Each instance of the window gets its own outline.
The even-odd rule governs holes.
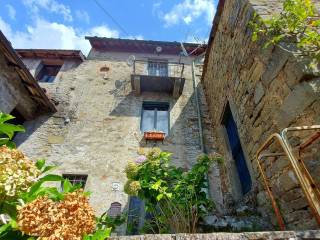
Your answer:
[[[121,204],[118,202],[113,202],[110,206],[109,210],[108,211],[108,216],[114,218],[121,215]]]
[[[80,184],[83,189],[84,189],[86,184],[87,178],[89,176],[85,175],[69,174],[63,174],[63,178],[66,179],[68,179],[72,185],[75,185]],[[63,185],[62,183],[62,187],[63,189]]]
[[[167,103],[144,102],[143,105],[142,110],[141,127],[141,131],[143,132],[157,130],[155,131],[160,131],[165,132],[167,136],[169,132],[169,104]]]
[[[46,82],[50,83],[53,82],[59,71],[61,67],[61,65],[43,65],[42,69],[41,69],[36,78],[40,82]]]
[[[242,193],[245,194],[251,190],[251,188],[252,184],[250,175],[246,162],[242,147],[240,141],[236,124],[232,115],[232,113],[229,104],[227,104],[225,112],[223,118],[223,125],[224,125],[226,129],[230,147],[232,152],[233,159],[234,159],[238,174],[242,190]]]
[[[153,76],[168,76],[168,63],[163,61],[162,62],[158,61],[154,61],[150,60],[152,61],[148,61],[148,75]]]

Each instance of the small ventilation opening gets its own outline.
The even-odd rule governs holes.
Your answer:
[[[113,202],[110,206],[110,207],[108,211],[108,216],[112,217],[113,218],[117,217],[121,215],[121,203],[117,202]]]

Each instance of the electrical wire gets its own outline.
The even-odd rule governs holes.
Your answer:
[[[130,35],[113,16],[97,1],[99,0],[93,0],[96,4],[110,19],[117,25],[120,30],[128,36],[130,36]]]

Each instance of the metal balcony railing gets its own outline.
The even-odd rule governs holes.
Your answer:
[[[134,60],[133,69],[133,74],[136,75],[152,76],[157,77],[165,77],[182,78],[184,73],[184,64],[182,63],[170,62],[162,61],[158,61]]]
[[[265,186],[265,188],[268,194],[278,222],[279,226],[281,230],[286,230],[286,225],[277,200],[273,191],[270,180],[270,177],[267,177],[266,170],[262,163],[262,158],[276,158],[284,155],[289,160],[291,168],[294,172],[296,177],[312,211],[312,214],[320,227],[320,188],[319,184],[310,173],[310,172],[302,156],[302,152],[316,141],[320,139],[320,125],[314,125],[312,126],[290,127],[282,130],[281,134],[276,133],[272,134],[260,148],[256,155],[257,164]],[[288,133],[296,132],[297,133],[308,132],[312,133],[306,135],[304,140],[297,146],[292,146],[289,140]],[[270,146],[276,141],[280,146],[281,151],[277,152],[270,152]],[[294,136],[298,138],[298,135]]]

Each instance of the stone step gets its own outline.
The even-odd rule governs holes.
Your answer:
[[[285,231],[263,232],[254,232],[232,233],[221,233],[199,234],[170,234],[148,235],[124,236],[111,237],[110,240],[274,240],[307,240],[315,240],[320,239],[320,230],[308,230],[306,231]]]

